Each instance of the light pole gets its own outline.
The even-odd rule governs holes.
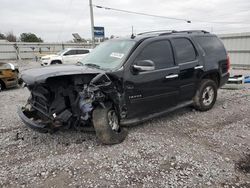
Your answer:
[[[95,43],[94,30],[94,22],[93,9],[92,0],[89,0],[90,12],[91,23],[91,27],[92,41],[92,47],[94,48],[95,47]]]

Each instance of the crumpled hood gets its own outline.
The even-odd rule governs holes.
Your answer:
[[[28,85],[32,85],[35,83],[43,83],[45,82],[47,78],[61,76],[68,75],[87,74],[93,74],[104,73],[104,71],[99,69],[91,68],[86,66],[72,65],[56,65],[54,66],[37,68],[33,69],[29,69],[22,72],[20,78]]]

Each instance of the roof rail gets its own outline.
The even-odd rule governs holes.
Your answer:
[[[150,31],[137,34],[137,35],[141,35],[154,34],[158,34],[159,36],[172,34],[177,33],[185,33],[189,34],[194,33],[203,33],[205,34],[210,32],[203,30],[185,30],[181,31],[171,30],[156,30],[154,31]]]
[[[181,31],[177,31],[173,33],[189,33],[187,34],[194,33],[210,33],[208,31],[202,30],[185,30]]]
[[[174,30],[155,30],[153,31],[143,32],[136,35],[142,35],[149,34],[153,34],[156,33],[154,34],[161,33],[159,34],[164,33],[168,33],[169,34],[174,32]]]

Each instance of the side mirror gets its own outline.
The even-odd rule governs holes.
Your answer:
[[[151,71],[155,70],[155,63],[153,61],[149,60],[142,60],[137,62],[132,66],[135,71],[142,72],[147,71]]]

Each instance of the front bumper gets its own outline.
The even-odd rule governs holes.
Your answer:
[[[49,66],[50,64],[50,60],[41,60],[40,64],[41,62],[41,66]]]
[[[49,132],[50,128],[49,130],[48,124],[44,124],[39,122],[39,123],[32,120],[31,121],[32,116],[32,112],[24,110],[26,109],[22,107],[19,107],[17,113],[18,111],[18,114],[22,121],[30,128],[38,132],[45,133]]]

